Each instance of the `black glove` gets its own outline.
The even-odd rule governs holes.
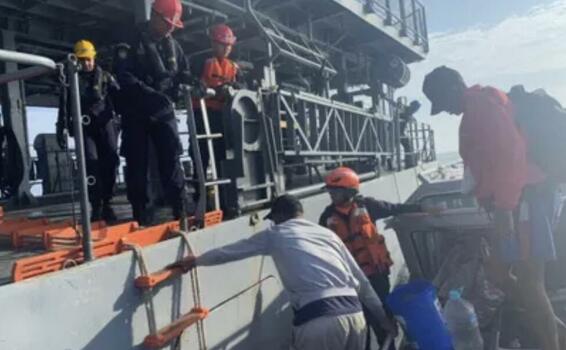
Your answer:
[[[99,102],[93,104],[86,114],[89,115],[91,125],[95,125],[97,121],[99,121],[100,117],[103,113],[107,106],[106,107],[106,102],[107,101],[103,100],[101,101],[97,101]]]
[[[229,99],[233,93],[234,89],[231,85],[232,84],[224,84],[214,89],[215,91],[215,97],[223,99]]]
[[[197,98],[202,98],[206,96],[207,94],[207,86],[199,79],[197,79],[192,82],[191,87],[192,85],[192,95]]]
[[[182,71],[184,72],[180,72],[177,76],[177,84],[194,85],[195,82],[199,80],[199,79],[189,72],[187,71]]]
[[[230,83],[230,85],[233,89],[240,90],[244,88],[244,84],[241,83],[237,81],[233,81],[235,82]]]
[[[56,126],[56,137],[58,145],[62,148],[60,149],[67,149],[67,139],[65,129],[60,123],[57,123]]]
[[[164,78],[157,81],[155,85],[155,89],[160,92],[164,93],[171,89],[174,85],[173,84],[173,79],[168,77],[169,78]]]

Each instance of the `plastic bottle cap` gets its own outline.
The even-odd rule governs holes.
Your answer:
[[[449,292],[449,296],[450,300],[457,300],[461,299],[461,291],[457,290],[452,290]]]

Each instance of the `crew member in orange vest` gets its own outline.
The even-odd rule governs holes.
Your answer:
[[[395,204],[359,195],[360,181],[359,177],[352,169],[345,167],[340,167],[331,172],[325,179],[325,188],[329,192],[332,202],[324,211],[319,220],[319,224],[330,229],[336,233],[346,245],[350,252],[365,274],[379,297],[384,302],[390,291],[390,283],[389,279],[390,269],[393,263],[384,238],[378,231],[376,224],[377,220],[402,214],[425,212],[421,205],[407,204]],[[383,346],[387,333],[367,314],[368,321],[378,338],[379,343]],[[393,344],[390,349],[394,349]]]
[[[228,87],[237,87],[238,67],[236,63],[229,59],[233,46],[236,42],[236,38],[231,28],[224,24],[220,24],[213,27],[210,31],[210,35],[213,57],[208,59],[204,65],[201,76],[201,80],[204,86],[216,90],[216,96],[205,99],[211,134],[219,133],[224,134],[223,119],[224,110],[229,100]],[[221,162],[226,159],[226,147],[224,138],[213,140],[215,162],[218,170],[218,174],[222,174]],[[204,127],[201,108],[199,103],[195,100],[194,107],[195,121],[199,135],[204,133]],[[209,166],[210,157],[206,141],[204,138],[199,143],[202,162],[205,169]],[[200,195],[196,193],[197,198]]]

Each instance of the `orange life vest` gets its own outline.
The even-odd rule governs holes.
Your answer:
[[[238,70],[238,66],[234,62],[227,58],[221,59],[215,57],[207,60],[204,67],[201,77],[201,79],[206,86],[213,89],[217,88],[225,84],[235,82]],[[225,102],[224,97],[220,96],[206,99],[207,108],[217,111],[223,110]]]
[[[334,208],[334,213],[328,218],[326,226],[337,234],[345,244],[356,261],[364,273],[368,276],[378,273],[386,272],[393,263],[386,246],[384,237],[379,233],[366,208],[358,204],[354,203],[348,208]]]

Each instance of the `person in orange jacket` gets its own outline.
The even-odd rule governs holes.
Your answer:
[[[229,58],[237,39],[232,30],[227,24],[220,24],[213,27],[210,31],[210,35],[213,57],[208,59],[205,63],[201,76],[202,81],[206,87],[216,90],[216,96],[206,100],[207,109],[213,113],[223,110],[227,101],[226,94],[224,88],[228,86],[234,86],[236,83],[236,79],[239,72],[239,66]]]
[[[217,94],[213,97],[205,99],[211,133],[219,133],[224,134],[223,119],[224,110],[229,100],[228,87],[236,87],[239,69],[236,63],[232,61],[229,57],[236,42],[236,37],[230,27],[225,24],[219,24],[210,29],[210,36],[213,56],[206,61],[202,70],[201,79],[202,84],[207,88],[214,89]],[[221,162],[226,159],[226,146],[224,138],[213,140],[214,157],[218,170],[218,174],[222,174]],[[194,103],[194,115],[198,134],[204,134],[204,125],[200,103]],[[199,145],[202,162],[206,170],[210,161],[209,151],[207,145],[207,140],[201,139]],[[196,192],[196,198],[200,194]]]
[[[378,231],[375,221],[389,217],[404,214],[425,212],[436,213],[434,209],[425,209],[419,204],[395,204],[359,195],[360,181],[358,174],[350,168],[340,167],[331,172],[325,179],[325,189],[329,192],[332,202],[323,212],[319,220],[320,225],[328,228],[336,233],[346,245],[352,255],[368,279],[381,300],[385,301],[390,292],[390,283],[389,279],[390,271],[393,261],[387,248],[384,237]],[[370,315],[366,315],[368,321],[378,338],[379,342],[382,346],[387,334]],[[389,349],[394,349],[393,344]]]

